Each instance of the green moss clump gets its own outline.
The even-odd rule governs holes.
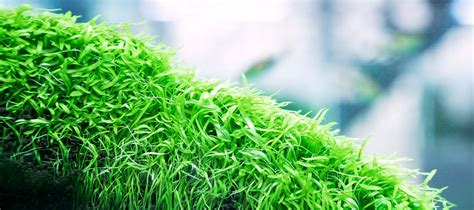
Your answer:
[[[254,89],[195,78],[193,72],[172,61],[173,52],[161,44],[154,43],[148,38],[133,36],[126,26],[97,24],[93,20],[88,23],[77,23],[71,13],[57,14],[34,11],[26,5],[13,10],[0,10],[0,132],[1,155],[9,159],[50,165],[57,177],[72,177],[74,181],[75,206],[79,208],[87,206],[104,208],[213,209],[217,208],[258,209],[280,208],[311,209],[431,209],[437,206],[450,208],[451,204],[439,196],[441,190],[429,188],[427,184],[433,173],[421,184],[410,184],[406,181],[422,173],[402,168],[393,161],[370,158],[361,155],[361,148],[350,139],[338,135],[330,129],[332,124],[322,124],[324,110],[312,119],[295,112],[282,109],[285,105],[263,95]]]

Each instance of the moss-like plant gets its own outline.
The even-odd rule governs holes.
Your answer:
[[[76,18],[70,14],[53,14],[46,11],[37,12],[25,5],[13,10],[0,10],[0,153],[6,160],[32,163],[32,167],[48,165],[57,179],[72,178],[75,207],[123,208],[196,209],[234,208],[239,209],[428,209],[453,206],[439,195],[441,190],[430,188],[427,184],[434,173],[426,174],[400,167],[395,161],[365,157],[361,146],[331,130],[333,123],[322,124],[325,111],[321,111],[312,119],[297,112],[282,109],[285,105],[261,94],[247,85],[243,87],[196,78],[193,71],[172,61],[173,52],[148,38],[133,36],[126,26],[98,24],[93,20],[87,23],[75,23]],[[428,175],[425,182],[418,184],[406,182],[418,175]]]

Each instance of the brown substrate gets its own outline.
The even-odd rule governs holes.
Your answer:
[[[54,170],[50,164],[35,165],[30,162],[18,161],[13,161],[7,158],[3,157],[0,160],[0,207],[2,210],[7,209],[72,209],[72,180],[67,178],[54,177]]]
[[[24,153],[21,157],[11,158],[21,147],[33,143],[31,138],[23,134],[23,128],[20,128],[15,132],[7,126],[6,122],[13,123],[18,119],[23,119],[27,120],[32,118],[37,117],[37,113],[30,110],[24,110],[23,113],[14,115],[6,110],[5,105],[0,105],[0,117],[4,117],[0,122],[0,209],[72,209],[72,179],[68,178],[55,176],[55,172],[53,166],[53,160],[57,158],[55,152],[58,147],[57,142],[50,142],[48,138],[43,137],[35,140],[39,157],[41,161],[37,161],[33,153]],[[49,114],[45,114],[44,118],[50,118]],[[73,150],[74,156],[77,150]]]

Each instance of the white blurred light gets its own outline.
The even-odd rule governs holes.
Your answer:
[[[392,15],[396,25],[405,31],[414,32],[419,32],[424,30],[428,25],[431,20],[432,16],[430,12],[430,8],[428,6],[427,2],[423,0],[414,0],[410,1],[393,1],[393,11]]]
[[[288,15],[288,0],[225,0],[227,1],[218,0],[144,0],[142,10],[146,17],[152,20],[159,21],[181,21],[185,20],[221,22],[245,22],[249,21],[256,22],[260,21],[265,22],[270,22],[282,20]]]
[[[453,4],[451,8],[451,12],[452,14],[459,24],[464,25],[474,25],[474,1],[472,0],[458,0],[453,2]]]

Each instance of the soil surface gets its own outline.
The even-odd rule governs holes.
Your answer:
[[[53,169],[47,165],[34,165],[29,162],[15,161],[2,157],[0,160],[0,209],[4,210],[11,209],[72,209],[72,182],[70,179],[55,177]]]
[[[21,114],[15,114],[9,113],[4,105],[0,105],[0,203],[0,210],[15,209],[72,209],[72,178],[62,178],[55,175],[52,161],[47,161],[54,159],[54,148],[58,146],[56,144],[48,145],[49,139],[45,138],[38,139],[36,143],[40,157],[43,161],[39,163],[32,154],[23,155],[19,160],[10,158],[20,147],[31,143],[32,139],[22,133],[24,128],[18,128],[17,132],[15,132],[7,126],[6,122],[12,124],[19,119],[29,119],[38,117],[38,113],[26,108]],[[43,113],[45,119],[51,118],[49,113]]]

